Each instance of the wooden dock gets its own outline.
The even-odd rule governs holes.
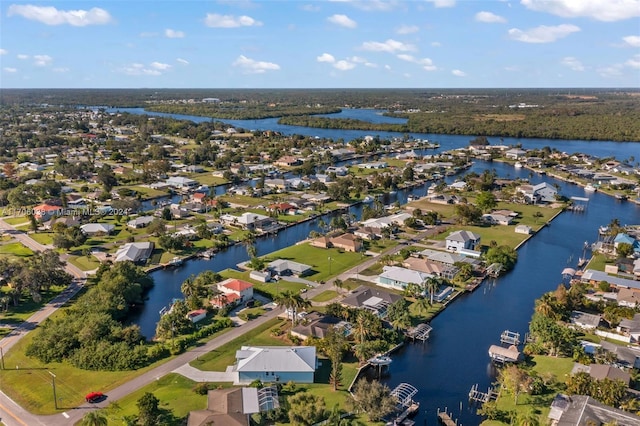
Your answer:
[[[497,399],[497,393],[492,389],[494,388],[489,387],[487,392],[478,391],[478,384],[474,384],[469,393],[469,399],[474,402],[483,403],[493,400]]]
[[[513,345],[517,346],[520,345],[520,334],[516,332],[511,332],[510,330],[506,330],[502,332],[500,340],[502,344]]]
[[[442,424],[446,426],[458,426],[457,420],[454,421],[451,416],[447,411],[445,407],[445,411],[440,411],[440,409],[438,409],[437,413],[438,421]]]

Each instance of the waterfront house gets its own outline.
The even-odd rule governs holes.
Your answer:
[[[388,306],[403,298],[402,296],[376,288],[365,286],[359,286],[356,290],[352,290],[349,295],[339,302],[344,306],[352,307],[360,309],[366,309],[371,311],[380,317],[385,317]]]
[[[233,300],[240,302],[245,302],[253,298],[253,285],[250,283],[239,279],[229,278],[217,284],[217,289],[226,295],[233,294],[238,297]]]
[[[514,148],[507,150],[504,154],[507,159],[517,160],[526,156],[526,151],[518,148]]]
[[[633,308],[640,306],[640,293],[636,290],[624,288],[620,288],[617,294],[616,300],[618,305],[621,306]]]
[[[298,166],[302,164],[302,160],[294,156],[286,155],[273,162],[274,165],[276,166],[291,167]]]
[[[194,310],[187,313],[186,316],[192,323],[195,323],[205,318],[206,318],[207,311],[204,309],[197,309],[199,310]]]
[[[601,315],[591,314],[579,311],[572,311],[570,318],[570,322],[575,325],[581,328],[586,329],[592,330],[598,327],[601,321]]]
[[[618,380],[624,382],[628,387],[630,382],[630,375],[625,371],[615,366],[603,364],[596,364],[584,365],[576,362],[571,372],[572,375],[582,372],[588,373],[594,380],[598,381],[607,379],[615,381]]]
[[[457,252],[461,249],[475,250],[478,245],[479,247],[481,236],[470,231],[463,230],[459,230],[451,233],[445,240],[446,245],[446,249],[450,251]]]
[[[108,235],[115,229],[115,225],[111,224],[101,223],[89,223],[80,226],[80,230],[86,235],[92,236],[97,235]]]
[[[171,187],[181,190],[188,190],[196,188],[200,184],[195,180],[180,176],[172,176],[165,181]]]
[[[640,368],[640,349],[632,346],[623,346],[609,342],[603,339],[600,343],[600,347],[604,350],[615,355],[615,359],[614,366],[628,369],[635,368]]]
[[[490,224],[507,226],[511,224],[514,218],[511,216],[504,215],[497,213],[482,214],[482,220]]]
[[[153,216],[142,216],[129,220],[127,223],[128,228],[137,229],[143,228],[147,226],[152,222],[153,222],[154,218]]]
[[[342,331],[347,336],[350,332],[351,328],[350,324],[336,317],[330,315],[326,315],[318,312],[311,312],[291,330],[291,334],[303,340],[307,339],[310,337],[323,338],[327,335],[328,331],[332,328]]]
[[[640,290],[640,281],[620,277],[608,274],[604,272],[590,269],[584,271],[581,277],[581,281],[595,285],[598,285],[600,282],[605,281],[611,285],[617,287],[618,289],[623,288],[635,289]]]
[[[325,236],[317,238],[311,241],[310,245],[315,246],[313,247],[328,248],[334,247],[350,252],[359,252],[363,250],[363,244],[362,239],[350,233],[346,233],[332,237],[327,237]]]
[[[271,275],[270,271],[258,271],[252,270],[249,275],[249,278],[253,280],[261,282],[266,282],[264,283],[271,281]]]
[[[545,182],[535,185],[522,185],[517,188],[517,192],[522,193],[526,202],[530,204],[547,203],[551,203],[556,200],[557,190],[551,185]]]
[[[532,233],[534,231],[533,230],[530,226],[519,224],[521,225],[516,225],[515,229],[515,233],[524,234],[528,235]]]
[[[425,273],[434,276],[436,276],[448,279],[452,279],[457,273],[459,269],[451,265],[449,265],[437,262],[424,258],[413,256],[411,256],[404,260],[402,266],[409,269]]]
[[[237,384],[249,384],[256,380],[266,383],[273,382],[286,383],[290,381],[298,383],[313,383],[317,363],[315,346],[303,346],[261,347],[243,346],[236,353],[236,363],[233,367],[233,371],[238,373]]]
[[[552,402],[550,411],[548,417],[551,421],[551,426],[562,426],[616,424],[628,426],[640,426],[640,417],[633,414],[604,404],[588,396],[580,395],[574,395],[568,396],[559,393]]]
[[[114,262],[126,261],[130,261],[135,263],[142,262],[146,261],[151,255],[153,251],[154,247],[154,242],[135,242],[131,243],[128,243],[124,245],[116,251]]]
[[[312,270],[311,266],[293,261],[281,259],[277,259],[269,263],[267,267],[274,275],[283,276],[291,275],[300,277],[309,274]]]
[[[378,285],[394,289],[404,291],[409,284],[413,284],[422,287],[423,282],[432,277],[433,275],[413,270],[395,266],[384,266],[383,271],[378,278]]]

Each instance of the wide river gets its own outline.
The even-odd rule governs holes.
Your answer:
[[[419,389],[416,399],[422,404],[416,420],[418,425],[435,423],[436,410],[447,408],[464,425],[477,425],[481,420],[467,401],[468,390],[476,383],[484,392],[496,378],[487,353],[489,345],[499,343],[500,333],[506,329],[524,334],[533,311],[533,301],[545,292],[555,289],[562,280],[561,271],[568,266],[574,267],[582,253],[584,241],[596,241],[598,227],[607,224],[616,217],[621,224],[640,224],[640,206],[629,202],[621,202],[601,193],[587,193],[580,187],[545,176],[534,175],[531,180],[534,184],[543,181],[559,185],[561,195],[589,197],[588,205],[584,213],[564,212],[520,248],[518,262],[513,270],[499,279],[487,281],[474,292],[460,297],[430,323],[434,329],[428,342],[416,344],[409,344],[394,355],[386,382],[392,388],[405,381]],[[175,297],[181,297],[179,289],[182,281],[190,275],[207,270],[221,271],[249,258],[243,246],[234,246],[209,260],[188,261],[184,267],[173,270],[160,270],[152,274],[155,284],[138,322],[146,336],[153,335],[159,310]],[[615,157],[621,160],[637,155],[640,144],[605,141],[573,141],[538,139],[489,138],[492,144],[521,144],[525,148],[538,148],[550,146],[569,153],[580,152],[602,157]],[[261,120],[222,120],[239,128],[273,130],[288,134],[298,134],[345,140],[362,137],[372,132],[319,129],[278,125],[276,119]],[[307,237],[311,230],[317,230],[317,222],[311,221],[285,230],[273,238],[259,239],[256,245],[259,256],[290,245]],[[529,177],[529,170],[515,169],[503,163],[476,161],[471,170],[480,173],[486,169],[495,169],[499,177]],[[414,137],[439,141],[440,151],[467,146],[471,136],[413,134]],[[389,120],[374,110],[345,110],[339,116],[375,121]],[[405,204],[408,194],[425,195],[423,187],[398,193],[386,199],[385,203],[397,200]],[[176,118],[204,121],[211,119],[202,117],[171,115]],[[399,134],[375,132],[382,137],[403,136]],[[120,109],[134,113],[143,113],[143,109]],[[354,208],[351,212],[359,216],[360,208]]]

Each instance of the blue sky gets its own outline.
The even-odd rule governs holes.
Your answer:
[[[420,88],[503,87],[640,87],[640,0],[518,0],[509,1],[411,0],[260,1],[230,0],[209,1],[167,0],[58,1],[38,2],[4,0],[0,5],[0,87],[9,88]]]

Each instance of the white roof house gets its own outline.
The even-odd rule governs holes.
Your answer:
[[[135,242],[133,243],[128,243],[122,246],[115,254],[115,262],[125,261],[129,261],[136,262],[143,261],[149,258],[154,248],[154,242]]]
[[[469,249],[474,250],[480,242],[481,237],[473,232],[464,230],[460,230],[451,233],[450,235],[446,237],[446,250],[457,251],[461,249]]]
[[[378,276],[378,284],[384,287],[386,287],[404,290],[408,284],[412,284],[421,285],[426,280],[434,276],[434,275],[405,268],[394,266],[385,266],[383,269],[383,273]]]
[[[88,223],[80,226],[80,230],[85,234],[91,235],[100,233],[109,234],[115,229],[115,225],[111,224],[101,223]]]
[[[313,383],[313,378],[316,367],[316,348],[312,346],[255,347],[243,346],[236,354],[236,363],[233,370],[238,373],[238,384],[250,383],[257,379],[265,382],[287,382],[291,380],[300,383]]]

